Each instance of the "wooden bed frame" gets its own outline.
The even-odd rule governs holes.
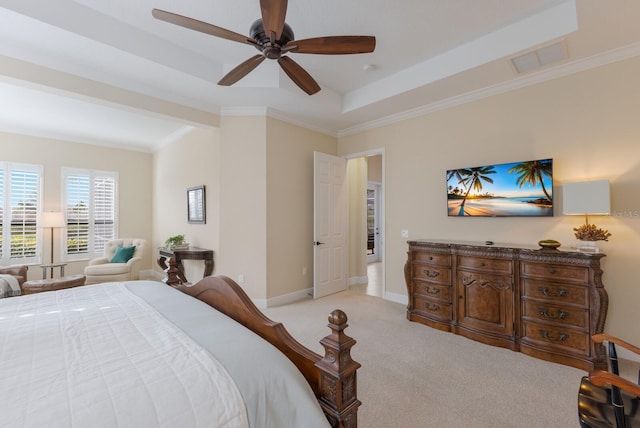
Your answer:
[[[333,310],[328,319],[331,333],[320,341],[325,349],[324,357],[308,349],[295,340],[282,325],[269,319],[260,311],[237,283],[225,276],[209,276],[192,285],[186,284],[176,285],[177,289],[204,302],[248,328],[272,344],[287,356],[298,368],[309,383],[332,427],[357,428],[357,410],[361,403],[357,398],[357,386],[356,371],[361,365],[351,359],[350,350],[356,341],[344,333],[347,323],[347,316],[342,310]]]

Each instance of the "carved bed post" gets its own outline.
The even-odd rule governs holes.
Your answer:
[[[325,349],[325,356],[315,364],[320,371],[320,396],[319,401],[332,426],[336,428],[357,428],[357,410],[361,403],[357,398],[356,370],[362,365],[352,360],[349,349],[357,342],[343,332],[348,325],[346,314],[340,310],[334,310],[328,318],[328,326],[333,332],[320,341]]]

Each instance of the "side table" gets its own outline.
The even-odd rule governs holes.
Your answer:
[[[176,249],[172,250],[164,248],[159,248],[159,256],[157,260],[158,264],[168,276],[162,281],[168,285],[174,286],[188,282],[184,274],[184,268],[181,260],[200,260],[204,261],[205,267],[203,278],[211,275],[214,267],[213,254],[213,250],[211,250],[195,247],[190,247],[187,249]]]
[[[47,269],[50,269],[50,277],[53,278],[54,276],[54,268],[58,267],[59,269],[60,267],[60,276],[63,277],[64,275],[64,269],[66,265],[66,263],[54,263],[50,264],[45,264],[40,266],[43,272],[43,276],[42,280],[47,278]]]
[[[22,284],[22,293],[25,295],[38,293],[40,292],[57,290],[75,287],[84,285],[86,279],[85,275],[80,274],[78,275],[72,275],[64,277],[54,278],[50,279],[34,280],[27,281]]]

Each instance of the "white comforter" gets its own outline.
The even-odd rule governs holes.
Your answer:
[[[222,365],[209,353],[122,284],[114,283],[107,286],[89,286],[0,300],[0,426],[15,427],[128,427],[248,427],[247,413],[236,385]]]

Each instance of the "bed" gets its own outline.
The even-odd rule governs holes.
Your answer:
[[[134,281],[91,285],[0,300],[0,402],[1,426],[173,427],[177,426],[256,427],[357,427],[358,402],[355,371],[361,366],[350,358],[350,349],[356,342],[344,333],[348,319],[342,311],[334,310],[329,317],[330,334],[320,341],[326,352],[322,356],[304,347],[290,336],[282,325],[266,318],[236,283],[226,276],[206,277],[194,285],[173,287],[154,281]]]

